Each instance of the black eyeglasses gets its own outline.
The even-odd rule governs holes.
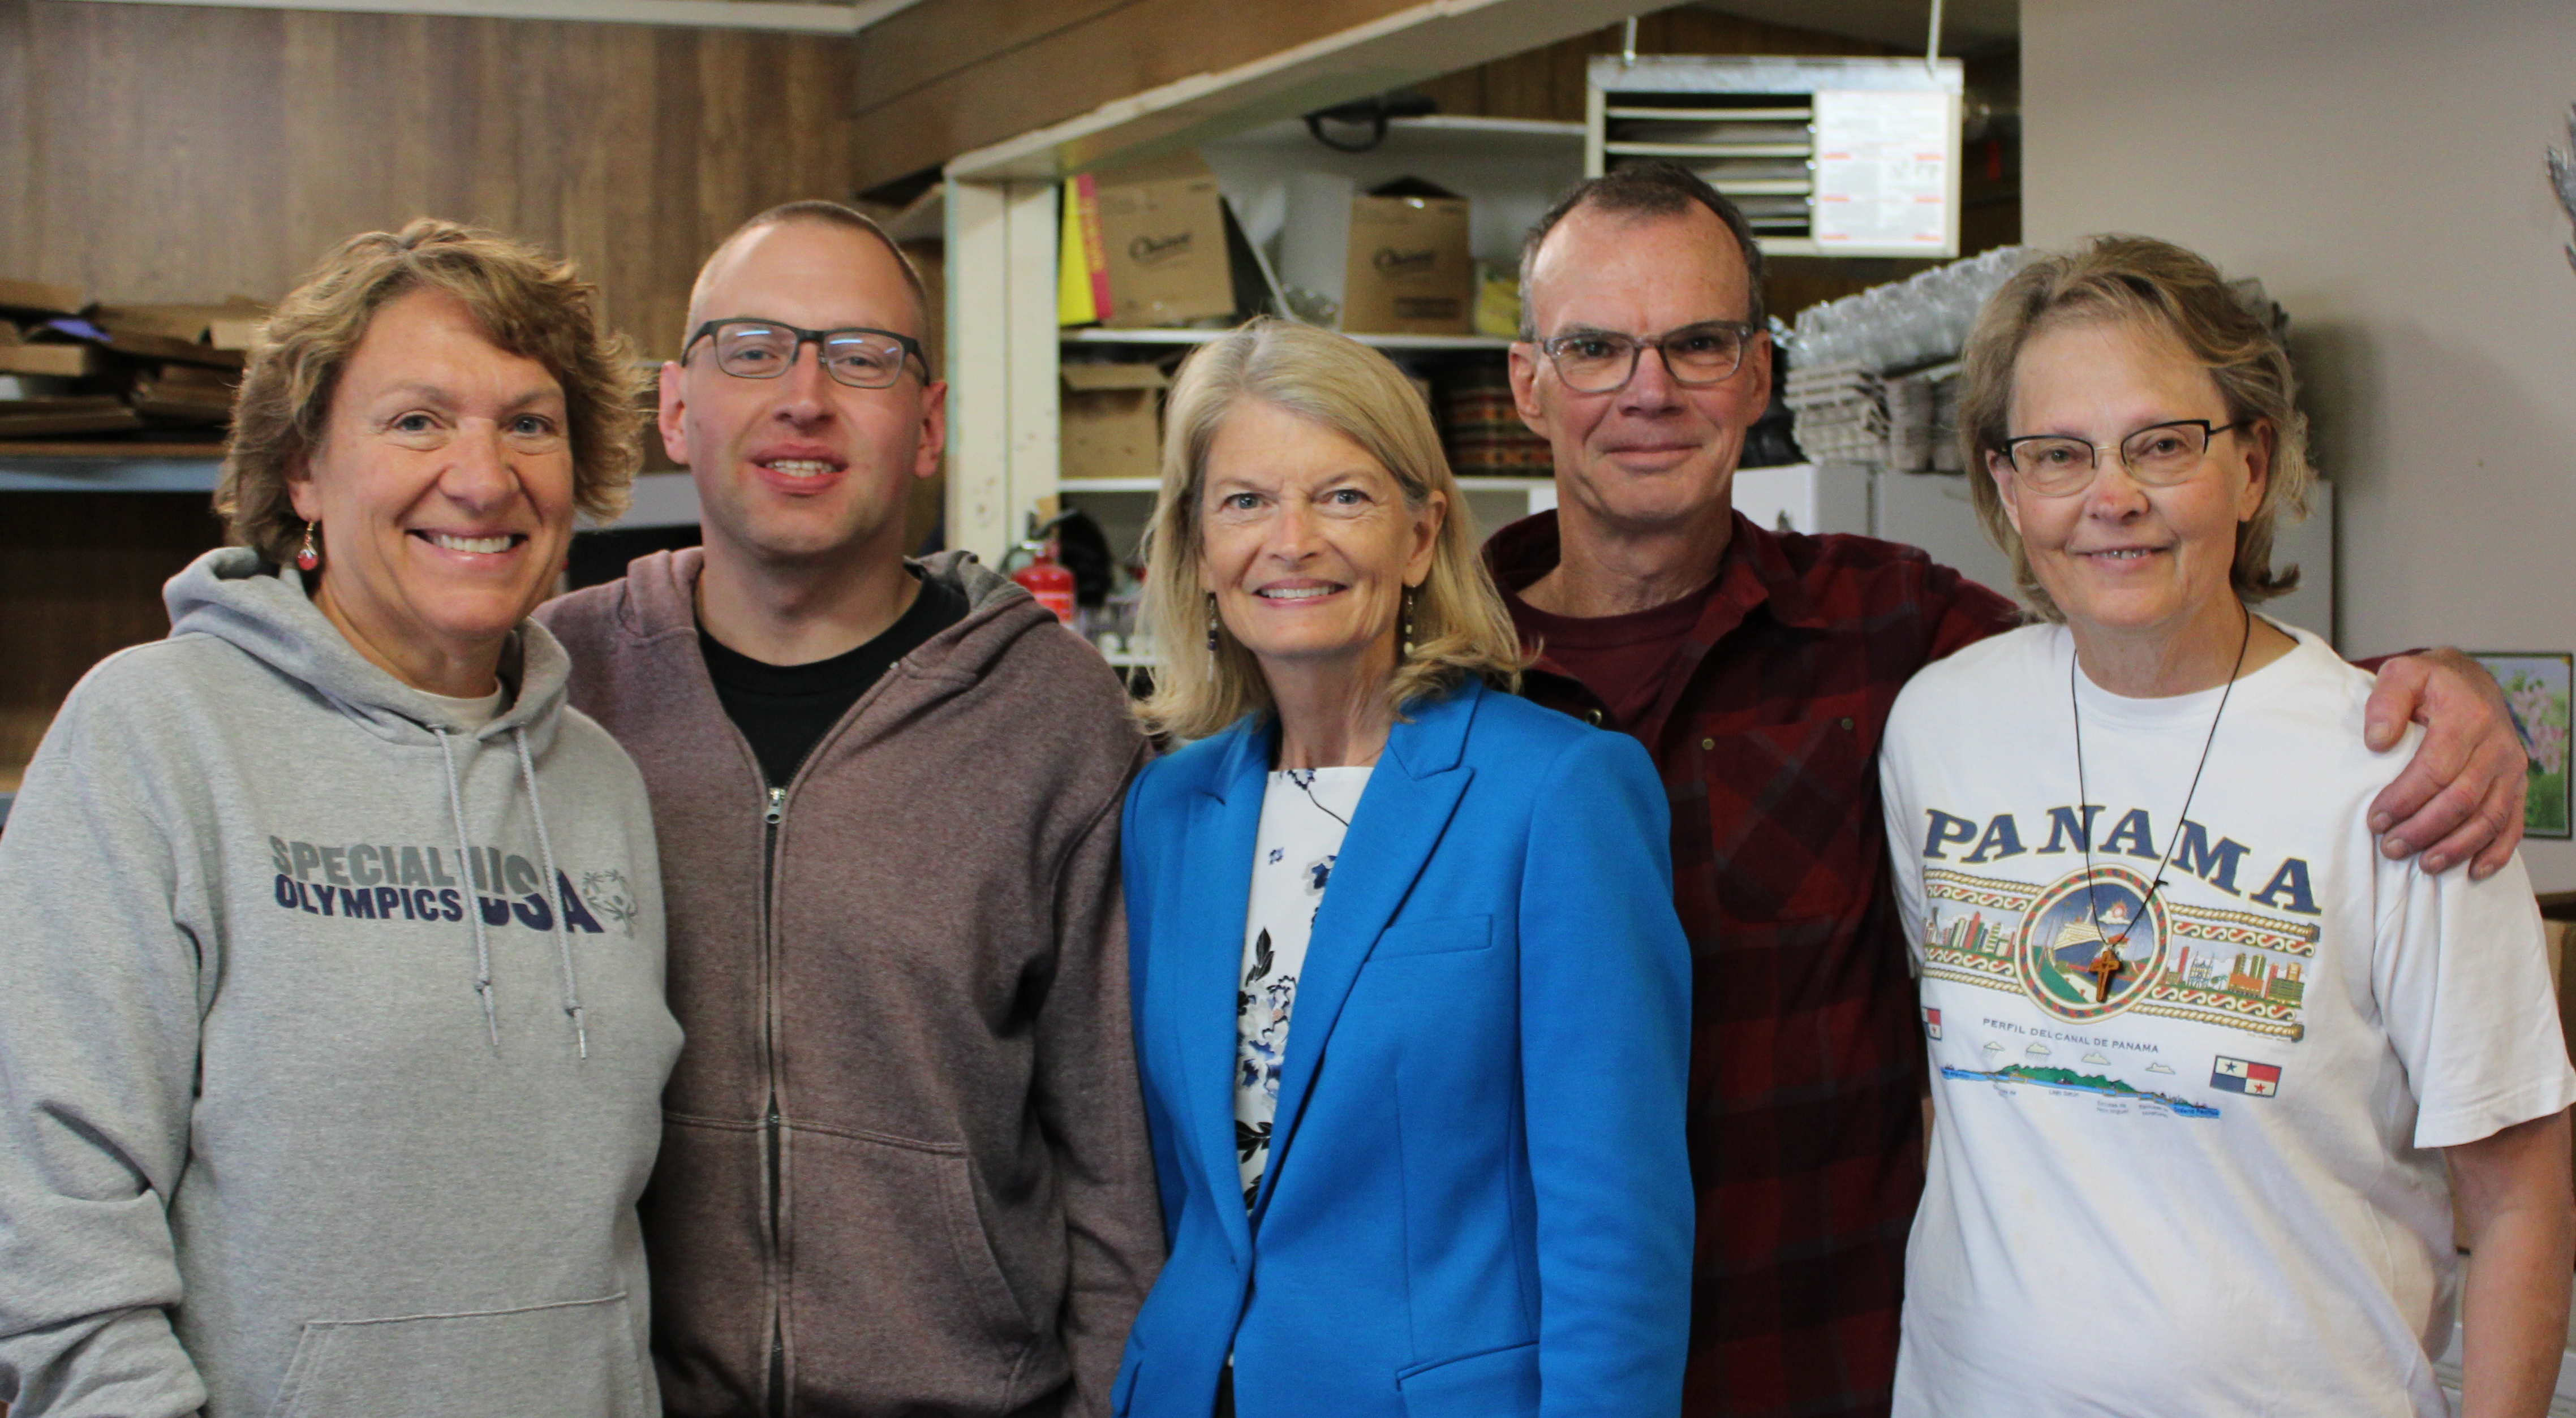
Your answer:
[[[2031,435],[2005,439],[1995,451],[2010,462],[2019,480],[2042,496],[2066,496],[2090,485],[2098,470],[2100,451],[2115,451],[2134,480],[2147,486],[2169,486],[2185,481],[2201,467],[2212,437],[2245,428],[2250,420],[2214,426],[2209,420],[2182,420],[2147,426],[2124,437],[2115,449],[2101,448],[2083,439],[2060,435]]]
[[[891,387],[902,377],[907,360],[919,362],[925,384],[929,378],[926,357],[919,341],[900,333],[864,327],[813,331],[774,321],[744,318],[705,321],[691,336],[679,358],[684,364],[700,340],[712,340],[718,368],[729,375],[753,380],[782,377],[808,341],[816,345],[821,366],[832,379],[849,387],[875,389]]]
[[[1607,393],[1623,388],[1632,379],[1644,349],[1655,348],[1674,382],[1687,387],[1703,387],[1724,381],[1739,369],[1747,346],[1760,327],[1744,322],[1708,321],[1685,326],[1657,337],[1639,337],[1616,332],[1579,330],[1536,342],[1568,388],[1578,393]]]

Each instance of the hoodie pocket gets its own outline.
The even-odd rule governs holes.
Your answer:
[[[442,1418],[524,1418],[535,1413],[568,1418],[645,1418],[647,1407],[636,1332],[625,1293],[595,1299],[498,1310],[305,1323],[272,1412],[279,1418],[349,1418],[353,1415],[436,1413]]]
[[[1005,1269],[1033,1278],[1065,1273],[1063,1229],[1046,1191],[1020,1197],[1014,1209],[984,1199],[972,1159],[963,1146],[803,1123],[790,1131],[789,1219],[791,1362],[802,1389],[840,1394],[858,1408],[918,1406],[921,1411],[1010,1411],[1055,1385],[1068,1370],[1052,1334],[1061,1290],[1019,1297]],[[1049,1317],[1043,1333],[1031,1313]]]

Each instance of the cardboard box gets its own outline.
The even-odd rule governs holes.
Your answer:
[[[1337,327],[1348,333],[1473,334],[1476,274],[1469,253],[1468,200],[1419,179],[1398,179],[1361,194],[1348,179],[1325,173],[1298,173],[1289,180],[1278,277],[1291,291],[1289,301],[1337,311]]]
[[[1473,266],[1469,251],[1468,200],[1417,180],[1407,179],[1385,185],[1353,200],[1345,267],[1342,329],[1352,333],[1472,334],[1475,298]]]
[[[1193,154],[1184,153],[1129,168],[1098,174],[1093,189],[1109,305],[1099,316],[1104,325],[1123,328],[1166,327],[1208,317],[1231,317],[1237,308],[1216,176]]]
[[[1061,367],[1064,384],[1060,418],[1061,478],[1065,480],[1153,477],[1159,473],[1159,393],[1169,381],[1154,365],[1114,364],[1068,364]]]

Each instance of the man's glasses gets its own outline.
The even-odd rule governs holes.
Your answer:
[[[1644,350],[1656,349],[1674,383],[1687,387],[1703,387],[1725,381],[1740,367],[1746,348],[1760,327],[1741,322],[1711,321],[1689,325],[1652,338],[1602,331],[1575,331],[1536,342],[1570,391],[1589,394],[1614,392],[1630,383]]]
[[[835,381],[854,388],[875,389],[891,387],[903,376],[907,359],[920,362],[925,382],[930,378],[921,343],[900,333],[862,327],[812,331],[773,321],[737,318],[706,321],[693,333],[679,357],[684,364],[700,340],[712,341],[717,367],[731,376],[750,379],[780,378],[794,362],[804,343],[816,344],[821,367]]]
[[[2207,420],[2185,420],[2153,425],[2128,434],[2115,449],[2100,447],[2082,439],[2056,435],[2034,435],[2005,439],[1997,451],[2009,460],[2019,480],[2040,496],[2068,495],[2089,486],[2098,471],[2100,452],[2115,451],[2133,479],[2146,486],[2171,486],[2190,478],[2201,466],[2213,436],[2247,427],[2247,421],[2214,426]]]

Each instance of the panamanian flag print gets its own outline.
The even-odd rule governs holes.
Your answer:
[[[2216,1055],[2210,1086],[2222,1090],[2252,1096],[2267,1097],[2277,1095],[2282,1070],[2281,1066]]]

